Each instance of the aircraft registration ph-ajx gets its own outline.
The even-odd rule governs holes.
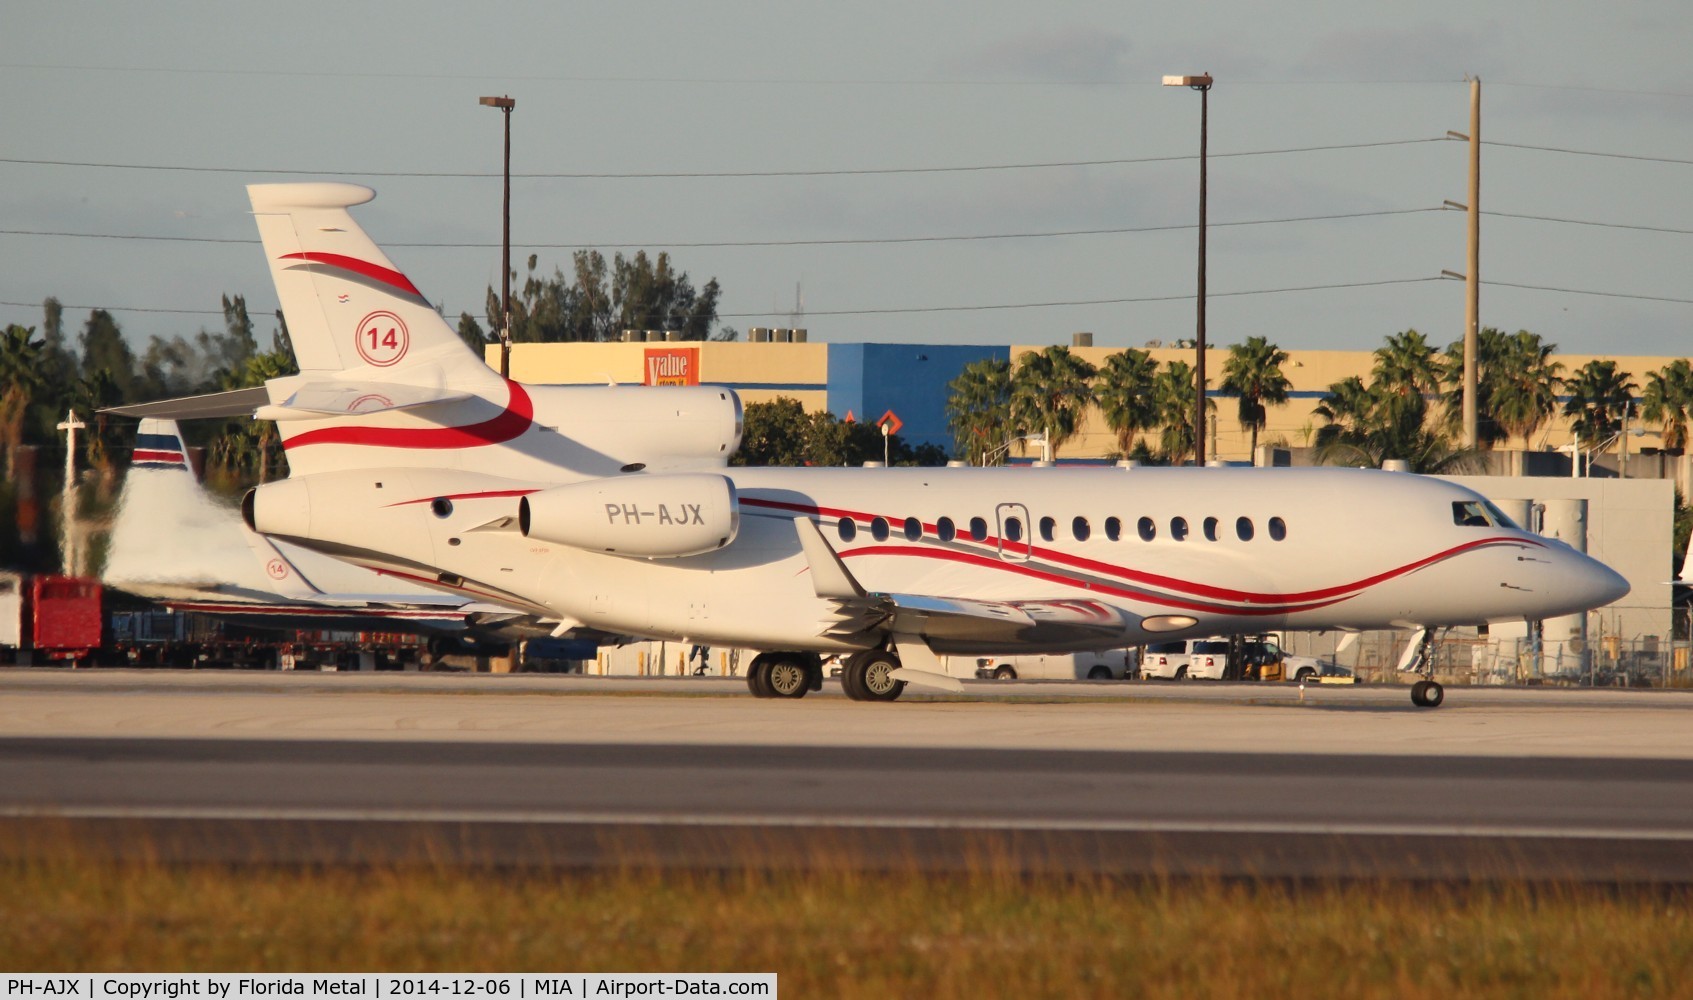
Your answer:
[[[243,514],[256,531],[372,569],[557,621],[559,634],[579,630],[757,649],[748,684],[761,697],[799,697],[822,686],[821,655],[843,654],[842,688],[857,701],[894,701],[908,682],[958,691],[937,657],[1103,649],[1174,637],[1282,630],[1426,628],[1564,616],[1611,603],[1629,590],[1619,574],[1562,543],[1524,531],[1476,492],[1438,479],[1369,470],[1229,468],[729,468],[743,428],[740,401],[727,387],[529,386],[493,372],[355,223],[348,209],[375,197],[370,188],[334,182],[249,186],[248,190],[301,372],[240,393],[129,409],[173,416],[250,410],[277,423],[292,473],[247,494]],[[1444,694],[1430,674],[1411,688],[1414,703],[1437,706]]]

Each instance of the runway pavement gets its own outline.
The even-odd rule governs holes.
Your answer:
[[[796,701],[753,700],[738,681],[461,676],[333,675],[0,670],[0,852],[38,855],[68,848],[202,860],[379,862],[430,857],[505,864],[972,868],[987,863],[1022,871],[1248,875],[1283,877],[1568,878],[1693,882],[1693,693],[1452,689],[1440,710],[1413,709],[1403,689],[1314,688],[1273,685],[979,683],[962,697],[866,706],[833,694]]]

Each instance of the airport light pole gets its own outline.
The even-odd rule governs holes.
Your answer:
[[[1194,421],[1195,443],[1195,466],[1203,467],[1206,462],[1206,282],[1208,98],[1213,82],[1211,74],[1189,76],[1169,75],[1163,77],[1163,85],[1184,87],[1201,92],[1200,149],[1196,340],[1196,396]]]
[[[484,96],[479,99],[480,105],[498,108],[503,112],[504,124],[502,260],[502,290],[500,326],[501,352],[500,374],[505,378],[509,377],[511,342],[510,326],[511,314],[510,287],[511,274],[510,245],[510,207],[511,115],[516,101],[508,96]]]

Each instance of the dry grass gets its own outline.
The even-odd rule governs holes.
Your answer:
[[[777,971],[786,996],[1491,997],[1693,997],[1693,891],[1503,884],[1464,886],[1352,883],[1316,887],[1207,881],[1035,879],[991,872],[958,876],[831,871],[700,874],[631,869],[600,873],[494,871],[425,865],[379,868],[238,868],[64,860],[0,863],[0,968],[16,971]]]

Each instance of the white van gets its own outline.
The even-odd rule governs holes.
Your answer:
[[[1120,680],[1133,673],[1134,654],[1125,648],[1101,651],[1060,654],[1036,654],[990,657],[950,657],[949,672],[956,673],[958,664],[974,662],[974,676],[980,679],[1014,680],[1018,679],[1041,680]]]

